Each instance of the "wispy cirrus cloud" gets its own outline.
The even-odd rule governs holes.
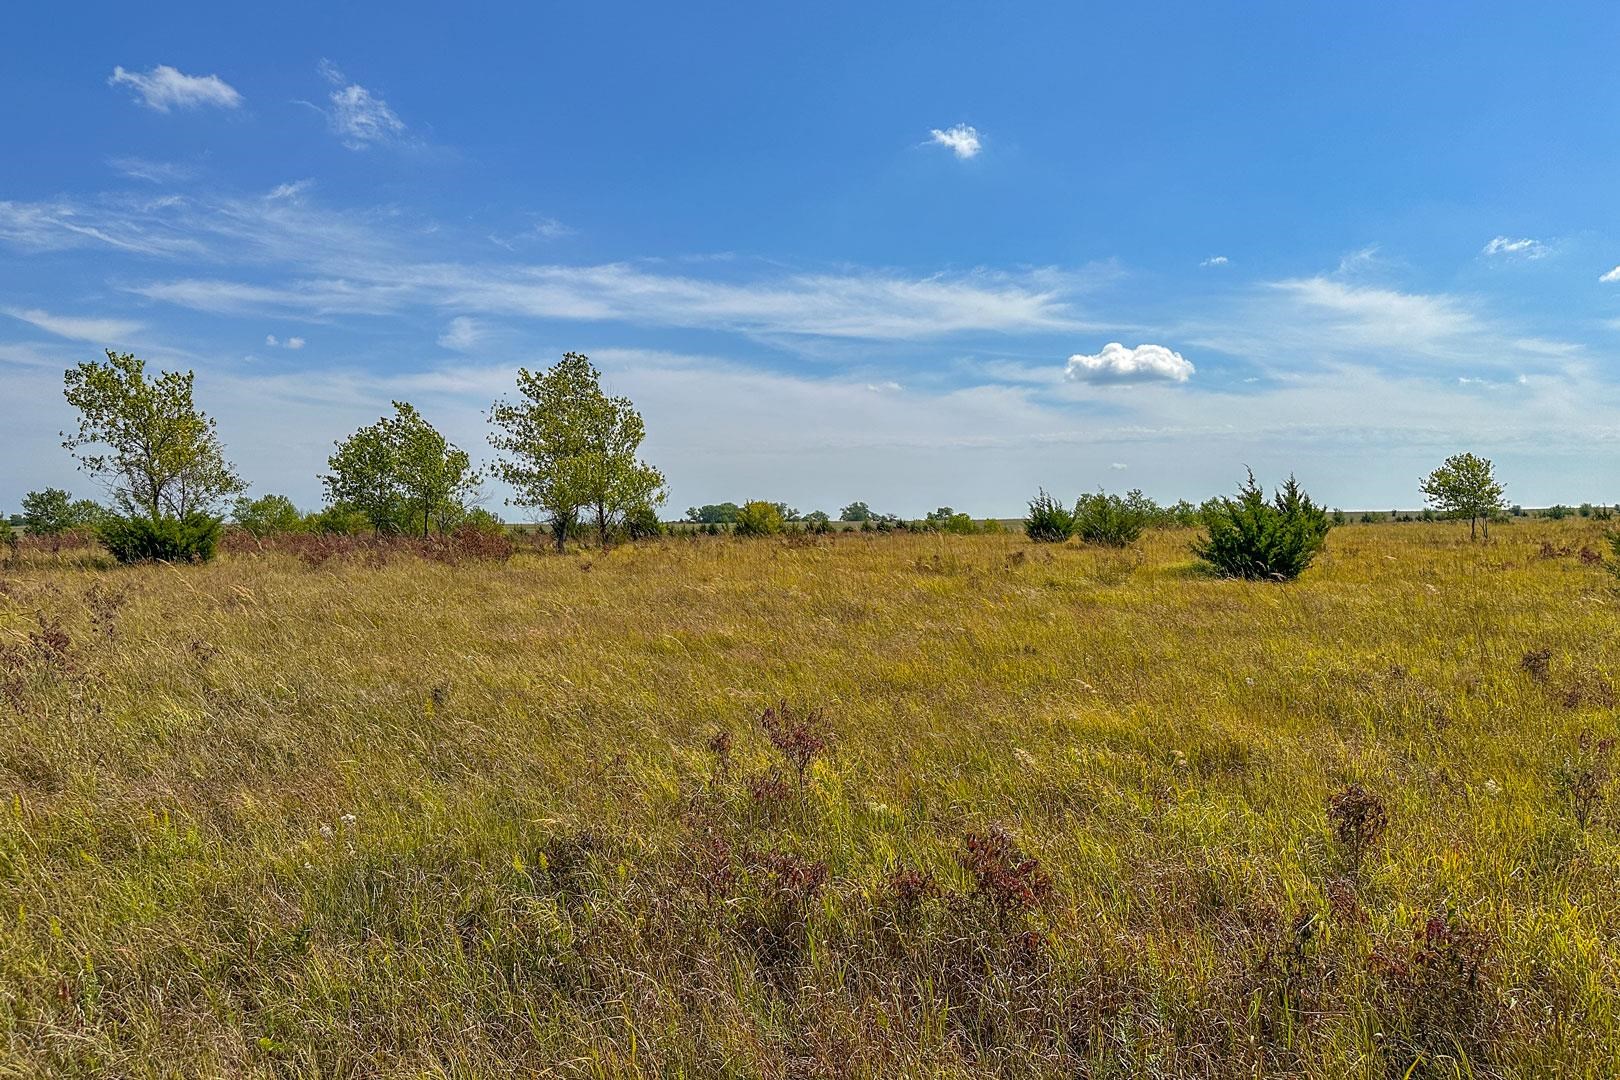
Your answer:
[[[445,263],[373,267],[376,277],[312,278],[274,285],[210,278],[188,278],[127,286],[138,295],[199,310],[230,314],[382,314],[424,304],[493,316],[597,322],[620,322],[747,333],[897,340],[935,338],[957,333],[1070,329],[1078,325],[1062,292],[1020,277],[986,273],[947,277],[911,278],[881,273],[795,274],[742,282],[664,274],[632,264],[560,265],[482,265]]]
[[[8,307],[0,310],[6,315],[59,337],[111,346],[126,342],[141,331],[142,324],[133,320],[105,317],[54,314],[40,309],[24,309]]]
[[[241,94],[217,75],[212,74],[201,76],[188,75],[171,66],[161,64],[145,72],[134,72],[117,65],[108,80],[110,86],[127,86],[133,90],[139,103],[152,110],[167,113],[174,109],[194,109],[203,107],[238,108],[243,100]]]
[[[348,149],[362,150],[399,141],[406,133],[406,126],[386,101],[363,86],[351,81],[331,61],[322,59],[319,66],[320,74],[335,87],[328,95],[330,106],[327,115],[331,127]]]
[[[195,172],[188,166],[176,163],[147,160],[139,157],[117,157],[108,159],[107,164],[122,175],[131,178],[157,184],[178,182],[191,179]]]

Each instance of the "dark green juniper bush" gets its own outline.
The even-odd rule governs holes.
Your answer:
[[[1324,544],[1331,524],[1324,509],[1312,502],[1292,475],[1275,493],[1273,500],[1267,501],[1251,470],[1236,498],[1223,498],[1205,511],[1205,535],[1193,543],[1194,554],[1222,576],[1261,580],[1287,581],[1298,577],[1310,564]]]
[[[1031,541],[1047,543],[1063,543],[1073,534],[1075,526],[1075,515],[1070,509],[1047,493],[1043,487],[1029,504],[1027,516],[1024,525],[1026,534]]]

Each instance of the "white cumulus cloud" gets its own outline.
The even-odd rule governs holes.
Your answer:
[[[233,109],[240,106],[243,97],[237,91],[215,74],[200,76],[187,75],[169,65],[159,65],[144,73],[129,71],[117,65],[108,81],[112,86],[127,85],[133,89],[141,103],[155,111],[167,113],[173,108],[187,109],[210,106]]]
[[[1229,263],[1228,257],[1221,255],[1217,255],[1204,259],[1199,266],[1206,267],[1223,266]]]
[[[302,349],[306,345],[306,341],[303,337],[294,336],[281,340],[271,333],[265,337],[265,344],[270,347],[280,347],[292,350]]]
[[[1195,371],[1194,366],[1179,354],[1161,345],[1145,344],[1129,348],[1118,342],[1110,342],[1097,354],[1075,354],[1067,360],[1066,375],[1069,380],[1096,382],[1126,382],[1159,381],[1186,382]]]
[[[1620,265],[1601,275],[1599,279],[1600,283],[1611,283],[1620,282]]]
[[[960,159],[965,160],[975,156],[983,149],[980,135],[974,127],[964,124],[959,124],[947,129],[931,129],[931,143],[947,147]]]

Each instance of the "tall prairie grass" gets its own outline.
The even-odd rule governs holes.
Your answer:
[[[1313,569],[1291,586],[1218,580],[1198,572],[1185,533],[1151,533],[1129,552],[1030,543],[1020,536],[862,535],[747,541],[708,537],[557,556],[524,550],[468,559],[235,550],[206,566],[113,569],[91,552],[24,550],[0,567],[0,1065],[7,1075],[500,1076],[1611,1076],[1620,1074],[1620,817],[1609,805],[1620,639],[1615,581],[1580,551],[1602,549],[1601,525],[1534,521],[1473,545],[1456,525],[1375,525],[1337,529]]]

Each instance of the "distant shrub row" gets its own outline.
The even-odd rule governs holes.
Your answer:
[[[1149,527],[1184,525],[1202,526],[1204,534],[1192,543],[1193,554],[1222,576],[1261,580],[1291,580],[1303,572],[1320,550],[1333,523],[1324,509],[1312,502],[1292,476],[1268,502],[1251,472],[1235,498],[1214,498],[1195,509],[1185,502],[1164,509],[1136,489],[1122,496],[1100,492],[1081,496],[1072,509],[1043,490],[1030,502],[1024,530],[1032,542],[1061,543],[1075,537],[1088,544],[1122,548],[1134,543]]]

